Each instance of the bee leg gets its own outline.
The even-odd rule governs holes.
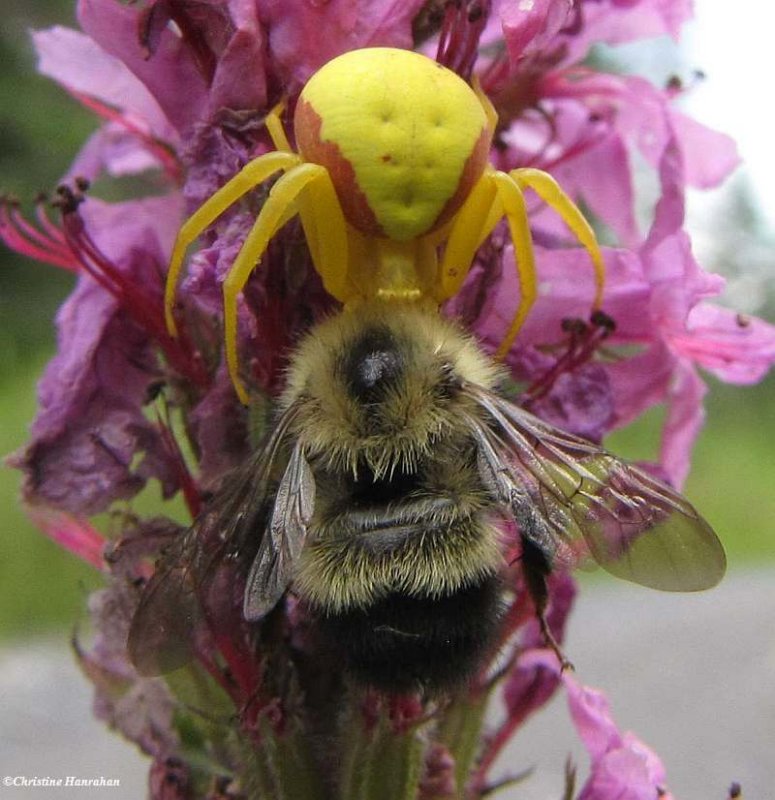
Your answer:
[[[547,578],[551,571],[547,558],[538,545],[523,535],[522,540],[522,553],[521,562],[527,589],[534,605],[542,636],[546,644],[556,655],[563,671],[575,669],[572,662],[568,660],[550,628],[546,618],[546,611],[548,603],[548,595]]]
[[[537,614],[541,631],[547,645],[556,655],[560,663],[562,672],[575,670],[573,663],[566,657],[561,647],[553,635],[548,625],[543,609],[537,610]]]

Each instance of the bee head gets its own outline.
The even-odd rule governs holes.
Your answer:
[[[497,381],[498,371],[466,335],[435,312],[410,305],[381,302],[364,305],[333,318],[314,328],[300,345],[290,366],[284,404],[301,403],[296,433],[310,455],[319,455],[340,468],[355,469],[356,463],[366,463],[377,475],[409,468],[430,451],[436,438],[461,428],[462,413],[470,402],[461,390],[464,384],[474,382],[490,387]]]
[[[349,350],[343,354],[337,366],[337,372],[344,389],[356,403],[360,403],[366,408],[376,409],[392,395],[399,391],[405,379],[408,366],[406,353],[389,327],[379,324],[365,327],[350,345]]]

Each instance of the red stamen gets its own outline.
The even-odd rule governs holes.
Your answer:
[[[261,674],[258,660],[253,653],[246,652],[230,635],[217,635],[213,629],[216,625],[211,623],[211,628],[217,648],[224,658],[236,686],[240,690],[237,699],[238,705],[243,705],[250,698],[256,699],[260,682]]]
[[[26,220],[19,211],[18,206],[12,206],[7,211],[8,219],[19,231],[23,235],[29,240],[39,245],[44,248],[56,249],[60,255],[65,256],[70,253],[63,243],[63,236],[60,229],[56,229],[57,234],[56,238],[48,234],[41,232]]]
[[[105,256],[91,238],[78,211],[78,207],[83,200],[83,195],[63,185],[58,190],[60,198],[57,202],[62,211],[63,229],[66,242],[80,266],[108,291],[117,298],[132,316],[158,343],[172,367],[196,386],[205,389],[210,385],[210,376],[206,371],[200,357],[184,334],[175,339],[168,334],[163,316],[163,306],[160,285],[157,291],[150,291],[146,285],[138,283],[121,272],[112,261]]]
[[[509,68],[509,62],[503,53],[497,55],[479,76],[482,89],[485,93],[491,96],[495,93],[498,87],[502,86],[508,76]]]
[[[63,513],[35,508],[28,508],[27,512],[31,520],[41,531],[58,544],[74,554],[87,563],[99,570],[105,569],[104,555],[106,540],[101,533],[86,520]]]
[[[55,224],[48,215],[46,208],[46,203],[48,199],[45,194],[40,194],[35,201],[35,211],[36,217],[43,230],[47,233],[51,240],[59,242],[62,245],[63,251],[69,253],[66,247],[64,234],[60,227]]]
[[[574,370],[591,360],[599,346],[615,329],[615,322],[603,312],[595,312],[589,324],[579,319],[563,320],[563,328],[569,334],[565,352],[558,357],[554,365],[536,380],[526,391],[522,404],[527,409],[538,400],[544,397],[550,392],[560,375]]]
[[[62,233],[58,228],[56,237],[43,233],[26,221],[20,212],[15,201],[5,198],[0,201],[0,237],[8,247],[22,255],[74,272],[78,272],[79,264],[70,250],[62,244]]]
[[[226,693],[232,696],[233,687],[232,682],[227,679],[222,670],[215,662],[202,652],[197,651],[196,656],[197,661],[204,667],[207,672],[218,684]],[[232,700],[236,699],[232,697]]]
[[[458,74],[466,81],[470,81],[476,59],[478,55],[479,40],[486,24],[490,11],[490,0],[460,0],[446,4],[437,50],[436,60]]]
[[[446,56],[449,44],[449,36],[457,11],[455,2],[448,2],[446,5],[438,42],[436,57],[436,61],[443,64],[446,64]]]
[[[166,174],[177,183],[182,183],[183,173],[181,166],[172,149],[165,143],[152,135],[139,125],[133,122],[123,113],[86,94],[70,90],[70,94],[79,102],[102,118],[120,125],[128,132],[134,135],[141,141],[143,145],[161,165]]]

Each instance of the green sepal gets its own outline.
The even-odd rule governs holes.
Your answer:
[[[490,694],[490,690],[483,690],[469,695],[458,695],[446,708],[440,717],[434,738],[447,747],[455,761],[455,771],[456,785],[461,798],[471,776],[481,748],[483,727]]]
[[[382,714],[371,731],[366,731],[364,721],[358,710],[354,709],[342,730],[342,740],[344,753],[337,800],[416,800],[418,793],[428,741],[423,726],[415,725],[403,731],[393,731],[389,718]]]
[[[281,711],[281,724],[275,724],[266,708],[258,715],[253,742],[243,740],[245,744],[241,761],[245,766],[241,773],[241,787],[250,800],[327,800],[329,796],[311,740],[308,721],[303,711],[303,697],[297,681],[293,678],[288,685]]]

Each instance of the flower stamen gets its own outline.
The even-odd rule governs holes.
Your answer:
[[[168,334],[164,321],[160,284],[156,292],[148,290],[147,284],[141,283],[126,275],[104,254],[90,236],[78,208],[84,201],[88,182],[76,179],[74,188],[63,184],[57,190],[58,198],[53,204],[60,209],[62,216],[62,229],[65,241],[77,264],[117,299],[139,325],[158,342],[166,358],[176,371],[200,388],[208,388],[211,380],[198,353],[184,334],[176,339]]]
[[[41,231],[27,221],[19,210],[19,200],[10,196],[2,196],[0,200],[0,237],[9,248],[21,254],[72,272],[77,272],[80,266],[72,253],[64,243],[64,237],[61,230],[54,225],[42,212],[38,211],[38,218],[45,230]],[[46,197],[42,195],[36,199],[36,206],[40,209]]]

